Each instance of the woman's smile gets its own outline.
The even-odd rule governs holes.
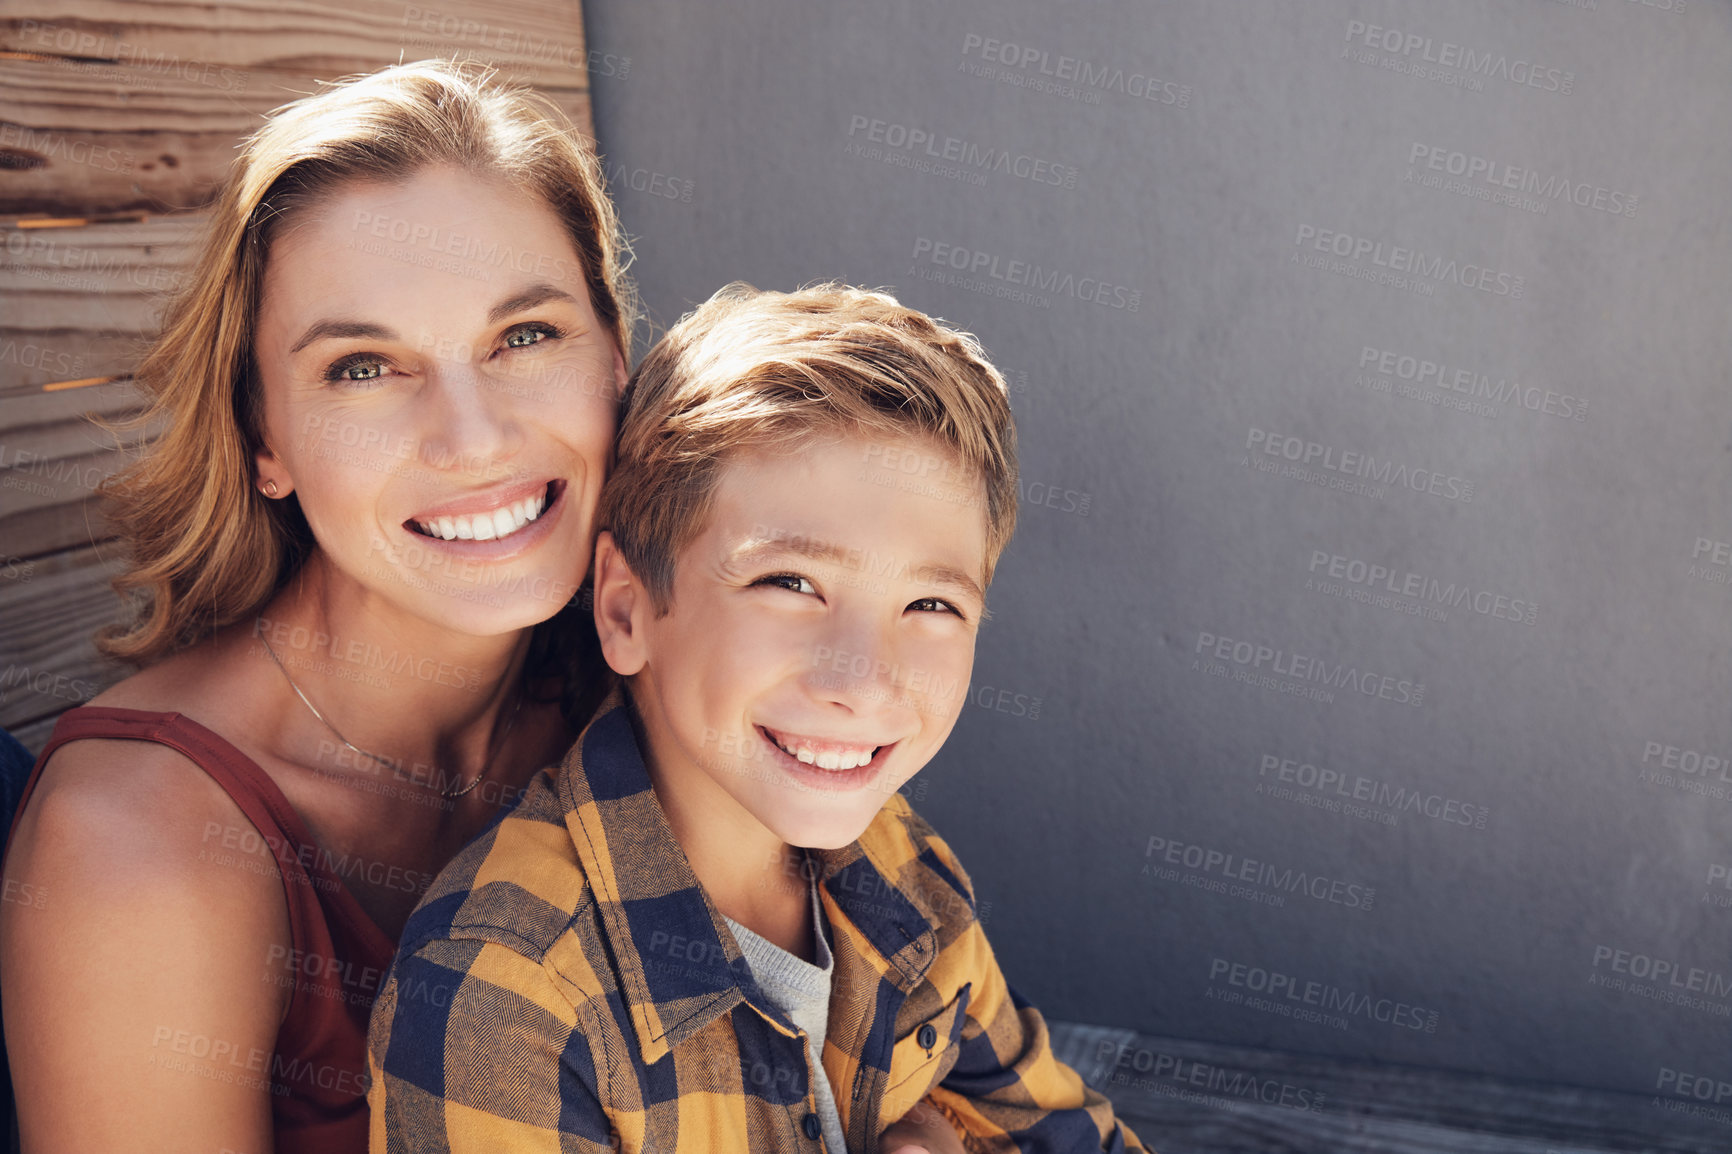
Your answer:
[[[483,541],[507,538],[538,519],[557,498],[556,486],[562,491],[564,483],[556,479],[521,483],[453,500],[414,515],[404,522],[405,527],[426,536],[444,540]]]

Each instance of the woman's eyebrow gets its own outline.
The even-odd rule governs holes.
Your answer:
[[[363,322],[348,322],[332,320],[321,320],[311,325],[290,350],[291,356],[317,340],[328,338],[360,338],[384,340],[397,340],[395,332],[381,325]]]
[[[363,322],[347,322],[327,319],[314,323],[290,349],[290,355],[297,353],[316,340],[330,338],[397,340],[397,333],[381,325]],[[488,324],[496,323],[511,315],[550,301],[562,301],[576,304],[578,299],[570,293],[548,283],[537,283],[494,305],[488,313]]]
[[[496,323],[515,313],[555,300],[577,304],[577,299],[571,293],[547,283],[537,283],[494,305],[488,314],[488,324]]]

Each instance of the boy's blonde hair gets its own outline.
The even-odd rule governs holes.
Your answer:
[[[973,337],[902,305],[888,294],[828,283],[791,293],[761,292],[737,282],[726,286],[670,329],[639,365],[627,386],[614,467],[601,499],[600,526],[609,530],[660,614],[671,605],[675,558],[705,527],[720,469],[740,452],[789,453],[823,434],[930,439],[954,455],[964,477],[985,482],[986,582],[1014,529],[1018,496],[1014,426],[1004,382]]]

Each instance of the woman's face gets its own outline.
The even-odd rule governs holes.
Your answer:
[[[434,166],[398,183],[352,183],[296,214],[277,235],[268,255],[255,342],[264,398],[264,450],[258,455],[259,485],[274,481],[279,497],[294,491],[326,560],[367,598],[444,627],[482,636],[517,630],[549,618],[567,601],[589,567],[597,498],[611,458],[617,399],[626,375],[619,351],[591,307],[581,262],[558,215],[534,195],[450,168]]]

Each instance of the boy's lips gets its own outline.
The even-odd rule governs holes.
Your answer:
[[[895,743],[878,743],[820,738],[797,734],[760,725],[759,729],[767,739],[784,753],[803,764],[830,771],[846,771],[867,766],[875,760],[878,753]]]

